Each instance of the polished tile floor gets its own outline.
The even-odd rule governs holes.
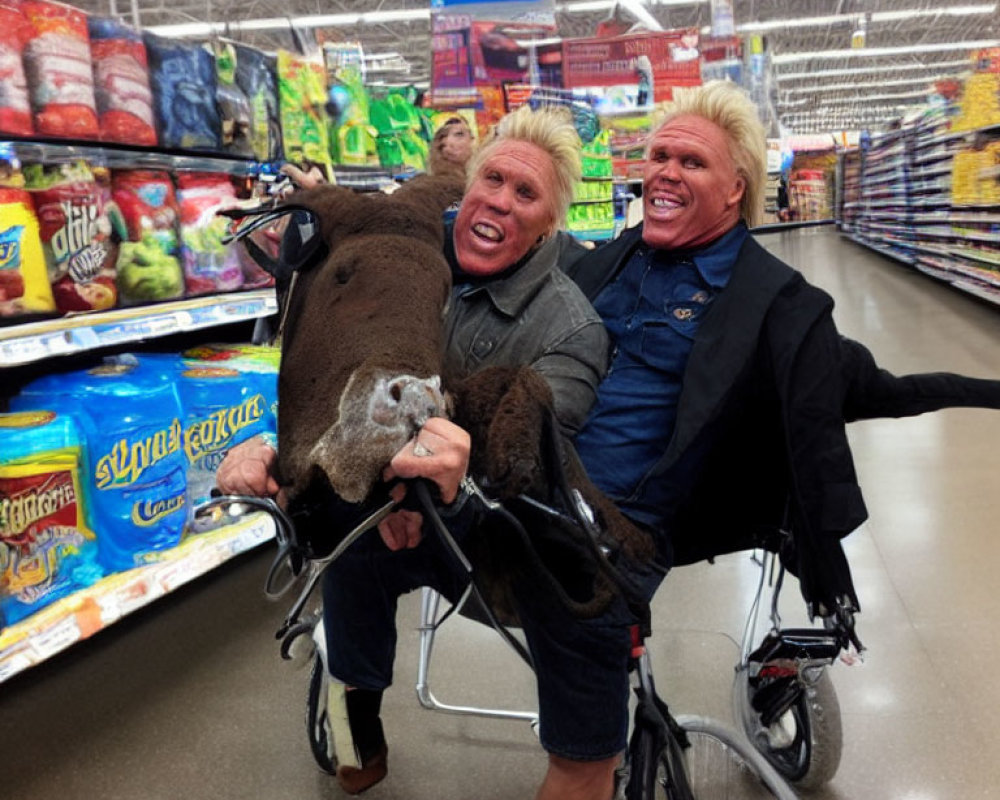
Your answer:
[[[842,765],[832,784],[811,796],[828,800],[964,800],[1000,797],[1000,684],[992,673],[1000,662],[998,575],[1000,571],[1000,412],[953,410],[907,420],[868,422],[852,426],[851,437],[871,519],[846,542],[863,606],[859,630],[869,649],[865,664],[832,670],[843,714],[844,746]],[[263,600],[260,587],[272,552],[264,547],[0,687],[0,796],[12,800],[304,800],[341,797],[333,782],[314,767],[306,745],[303,721],[306,672],[280,660],[273,635],[284,609]],[[883,365],[894,371],[947,370],[1000,378],[1000,312],[840,238],[831,227],[767,234],[760,241],[837,298],[836,320],[843,332],[867,342]],[[414,697],[418,597],[403,600],[397,684],[387,695],[384,714],[390,738],[390,777],[366,795],[374,800],[527,800],[545,769],[545,758],[526,723],[452,717],[421,710]],[[751,561],[742,554],[672,573],[655,601],[656,632],[651,644],[661,689],[676,710],[726,717],[739,634],[756,575]],[[489,630],[460,619],[442,631],[431,683],[443,700],[530,706],[532,680]],[[798,591],[792,586],[783,597],[788,620],[802,621]]]

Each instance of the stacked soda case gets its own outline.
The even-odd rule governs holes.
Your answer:
[[[12,413],[0,416],[0,610],[6,625],[104,576],[158,561],[171,549],[206,526],[192,515],[194,506],[208,497],[219,464],[231,447],[252,436],[276,431],[277,353],[272,347],[209,348],[185,354],[129,354],[108,359],[93,368],[39,377],[10,401]]]

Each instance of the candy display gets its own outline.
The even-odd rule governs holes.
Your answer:
[[[47,411],[0,414],[0,627],[14,623],[63,596],[92,584],[104,574],[97,562],[97,542],[88,517],[87,500],[82,480],[83,456],[81,436],[71,417]]]
[[[217,151],[221,150],[221,126],[216,104],[216,78],[214,58],[202,45],[168,39],[146,32],[143,36],[147,52],[160,143],[162,147]]]
[[[237,205],[236,193],[228,176],[208,173],[184,172],[177,176],[180,217],[181,250],[183,263],[186,294],[190,296],[239,289],[243,284],[243,273],[237,247],[221,243],[227,227],[226,219],[217,215],[216,211]]]
[[[276,71],[276,58],[246,45],[235,45],[236,59],[235,82],[249,100],[251,115],[250,139],[254,157],[261,161],[276,161],[283,157]]]
[[[134,304],[182,297],[184,292],[184,275],[179,257],[180,251],[178,232],[179,213],[172,180],[166,172],[145,170],[116,170],[112,178],[113,198],[126,226],[127,237],[120,245],[117,266],[117,282],[121,305]]]
[[[47,136],[69,138],[97,139],[99,133],[86,14],[67,5],[43,0],[21,0],[21,8],[31,27],[31,36],[23,50],[23,61],[28,83],[36,133]]]
[[[145,46],[138,31],[113,19],[96,17],[89,17],[88,21],[95,86],[96,105],[99,117],[100,137],[103,141],[138,145],[156,145],[157,141]]]
[[[22,54],[26,42],[30,39],[33,29],[15,0],[0,0],[0,132],[20,136],[31,136],[34,132],[27,82],[23,67]]]
[[[100,185],[90,166],[84,160],[70,163],[48,165],[34,164],[24,165],[25,180],[39,221],[41,237],[51,285],[57,309],[64,312],[109,309],[116,303],[115,266],[117,261],[120,232],[113,235],[109,204],[111,187],[102,185],[106,170],[96,171],[103,178]]]

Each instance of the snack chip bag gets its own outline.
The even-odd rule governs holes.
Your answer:
[[[234,45],[228,42],[216,41],[212,43],[217,83],[217,104],[221,118],[222,147],[225,152],[247,157],[252,157],[254,153],[251,141],[252,111],[247,97],[236,81],[237,53]]]
[[[120,245],[116,271],[120,303],[125,305],[179,298],[184,295],[184,278],[181,264],[178,231],[179,212],[172,182],[167,172],[147,170],[116,170],[112,177],[113,199],[123,219],[128,236]]]
[[[34,133],[28,89],[22,58],[23,48],[31,36],[33,29],[21,10],[17,0],[0,0],[0,133],[29,137]]]
[[[0,415],[0,616],[5,624],[14,623],[61,597],[93,584],[103,573],[97,562],[97,542],[89,520],[88,503],[82,481],[83,457],[81,436],[71,418],[43,410]]]
[[[33,313],[54,312],[55,306],[48,280],[40,238],[38,222],[34,212],[30,195],[25,190],[19,162],[9,144],[0,143],[0,317],[11,317]]]
[[[249,46],[238,44],[234,46],[236,51],[236,83],[249,100],[251,115],[250,138],[254,156],[259,161],[279,161],[283,159],[283,154],[276,70],[276,58]]]
[[[50,409],[73,416],[85,438],[86,473],[83,479],[91,506],[94,529],[98,531],[98,562],[109,572],[126,570],[159,559],[163,551],[177,546],[183,534],[186,515],[186,471],[177,387],[155,370],[146,370],[135,364],[106,363],[92,369],[44,376],[29,384],[9,402],[14,410]]]
[[[112,219],[118,219],[117,211],[110,206],[110,189],[99,184],[94,172],[84,160],[71,163],[46,165],[32,164],[24,166],[25,179],[40,225],[41,238],[56,307],[61,312],[102,310],[114,307],[117,297],[115,273],[121,231],[112,231]],[[107,174],[105,169],[96,174]]]
[[[227,220],[217,215],[216,211],[238,205],[236,194],[229,176],[222,174],[191,172],[182,172],[177,175],[181,228],[181,250],[183,262],[186,292],[188,296],[236,290],[242,287],[244,280],[238,251],[235,245],[223,245],[222,239],[227,230]]]
[[[163,38],[147,32],[143,35],[149,64],[160,143],[162,147],[221,151],[221,127],[216,102],[216,80],[214,58],[202,45]]]
[[[99,115],[100,137],[102,141],[139,145],[155,146],[157,141],[146,51],[140,32],[114,19],[91,16],[88,21],[95,86],[96,107]]]
[[[325,106],[327,97],[325,69],[321,61],[315,62],[280,49],[278,55],[278,78],[283,144],[286,158],[293,163],[309,162],[330,165],[328,124]]]
[[[96,139],[99,133],[86,14],[69,6],[46,0],[21,0],[21,9],[33,29],[24,49],[23,62],[28,82],[36,132],[48,136],[65,138]]]

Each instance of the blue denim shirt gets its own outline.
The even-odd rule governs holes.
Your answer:
[[[663,455],[673,433],[684,373],[699,324],[718,293],[725,287],[740,249],[748,233],[741,222],[736,227],[703,249],[684,252],[654,250],[641,243],[614,281],[599,294],[594,304],[611,336],[613,345],[611,368],[598,390],[598,401],[576,439],[576,447],[591,479],[633,520],[655,527],[663,525],[662,511],[669,487],[662,483],[669,479],[645,480],[649,472]]]

